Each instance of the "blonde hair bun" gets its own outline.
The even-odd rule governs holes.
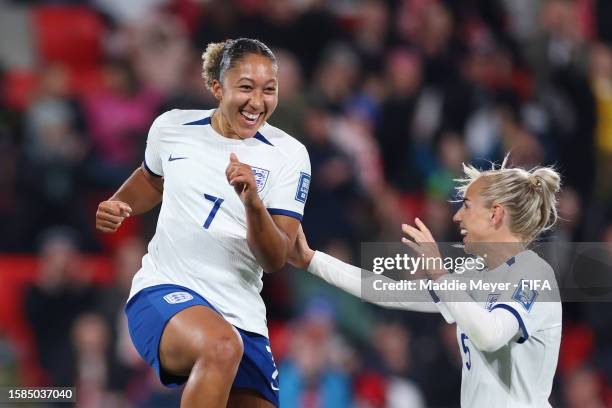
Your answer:
[[[463,165],[465,177],[457,180],[459,195],[463,198],[469,186],[478,179],[483,178],[485,182],[480,193],[489,207],[496,203],[504,206],[510,217],[510,230],[529,243],[542,233],[555,225],[558,219],[557,206],[557,194],[561,188],[561,178],[558,172],[552,167],[538,167],[529,171],[521,168],[506,168],[509,156],[507,154],[502,164],[498,169],[493,163],[491,170],[482,171],[470,165]]]

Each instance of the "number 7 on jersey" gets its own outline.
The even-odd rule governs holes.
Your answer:
[[[210,226],[217,212],[224,200],[224,199],[207,194],[204,194],[204,198],[208,200],[213,202],[213,206],[206,220],[203,225],[204,229],[208,229]]]

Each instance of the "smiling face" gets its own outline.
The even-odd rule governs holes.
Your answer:
[[[219,101],[219,106],[214,116],[213,125],[217,131],[227,137],[232,138],[246,139],[254,136],[258,130],[271,115],[277,106],[278,100],[278,87],[276,67],[268,57],[257,54],[248,54],[239,60],[236,65],[225,72],[222,83],[215,80],[212,87],[213,94]]]
[[[463,204],[452,219],[459,225],[465,246],[465,251],[469,253],[474,253],[474,244],[478,243],[495,242],[497,233],[495,211],[494,207],[489,206],[481,194],[482,189],[485,182],[484,178],[479,178],[470,185],[467,190],[464,197]]]

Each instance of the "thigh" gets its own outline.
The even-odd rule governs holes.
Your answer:
[[[278,371],[275,364],[270,344],[269,339],[259,334],[253,333],[238,329],[243,341],[243,356],[234,380],[233,389],[241,396],[246,395],[247,401],[251,399],[250,395],[270,402],[272,406],[278,406],[279,390],[279,384]]]
[[[228,402],[227,408],[276,408],[276,406],[255,391],[246,389],[232,389]]]
[[[160,364],[164,371],[176,376],[189,376],[191,370],[195,363],[202,355],[203,350],[214,346],[220,342],[238,342],[242,344],[241,338],[235,328],[214,311],[206,306],[197,305],[185,309],[174,315],[168,322],[163,331],[159,347]]]

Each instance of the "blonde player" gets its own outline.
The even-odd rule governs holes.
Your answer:
[[[422,312],[441,312],[449,322],[457,321],[457,339],[463,359],[461,398],[461,406],[473,408],[498,407],[547,407],[558,357],[561,335],[561,304],[550,296],[544,301],[544,295],[524,284],[533,278],[555,282],[553,269],[526,245],[557,222],[556,195],[560,188],[560,177],[553,169],[544,167],[528,171],[518,168],[507,168],[505,159],[501,167],[482,172],[470,166],[464,166],[466,178],[460,181],[459,190],[463,197],[463,204],[453,218],[460,228],[466,252],[485,257],[487,269],[466,274],[461,281],[483,280],[490,283],[512,283],[507,290],[496,290],[483,297],[477,297],[473,291],[453,291],[431,290],[429,301],[416,301],[421,293],[415,293],[415,301],[376,302],[382,306]],[[362,271],[321,252],[309,249],[304,234],[300,232],[290,262],[357,296],[362,296]],[[408,246],[429,257],[439,257],[438,248],[429,230],[420,220],[415,219],[416,226],[403,225],[403,231],[412,239],[402,238]],[[425,271],[439,288],[445,280],[458,279],[442,268]],[[366,280],[381,279],[379,275],[367,275]]]
[[[242,38],[208,45],[203,57],[203,75],[206,85],[220,104],[213,110],[173,110],[160,115],[151,126],[143,163],[108,201],[100,203],[96,217],[97,228],[106,232],[115,232],[125,217],[146,212],[162,201],[156,232],[143,259],[141,270],[135,275],[126,309],[131,337],[139,353],[155,370],[163,384],[172,387],[185,384],[180,407],[219,407],[223,406],[260,407],[278,406],[278,374],[271,352],[266,323],[266,308],[260,296],[262,271],[274,272],[284,265],[293,246],[306,201],[310,179],[310,163],[304,145],[266,122],[277,106],[278,91],[276,58],[267,46],[256,40]]]

